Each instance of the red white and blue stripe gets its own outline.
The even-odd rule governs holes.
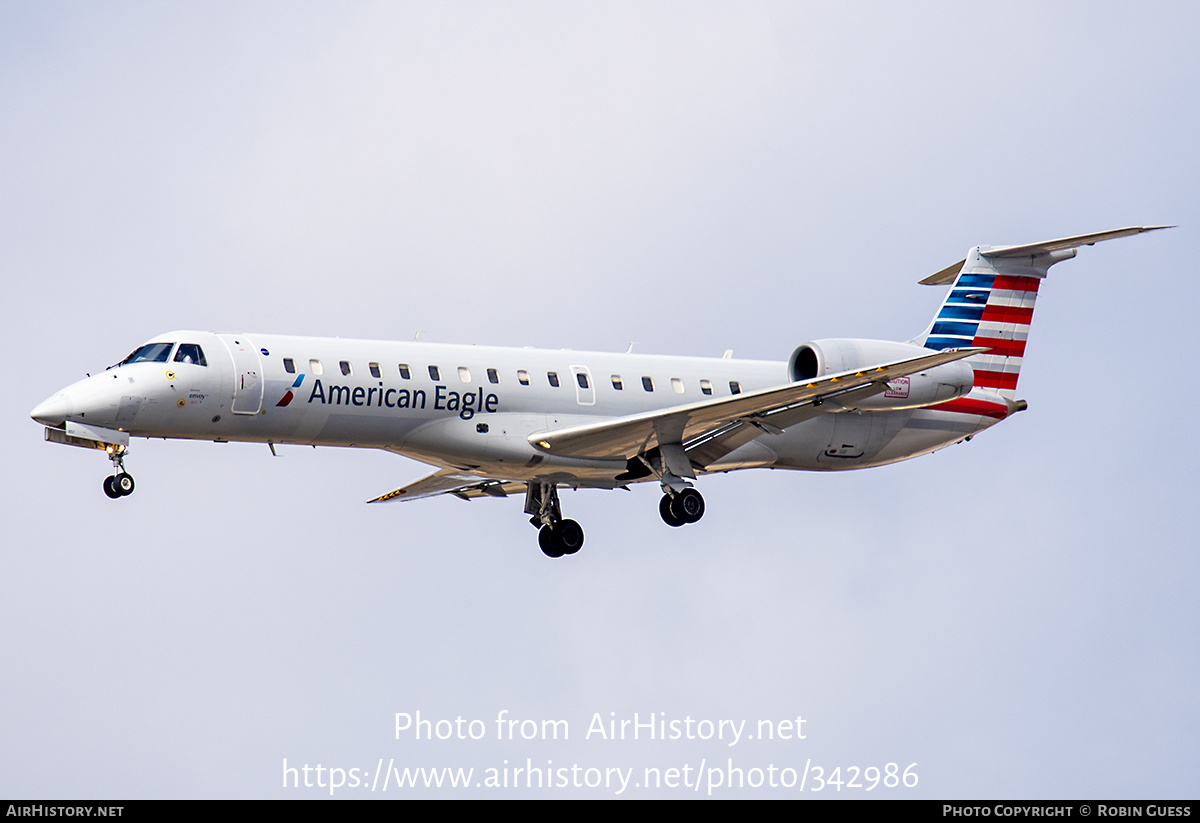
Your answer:
[[[974,387],[1010,399],[1014,396],[1041,277],[988,273],[963,273],[959,275],[923,343],[928,348],[939,350],[969,346],[988,347],[993,351],[967,359],[975,370]]]

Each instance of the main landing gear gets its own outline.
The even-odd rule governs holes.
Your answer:
[[[105,493],[109,498],[114,499],[129,495],[134,491],[135,485],[133,477],[124,470],[123,460],[124,452],[123,448],[109,450],[110,458],[116,471],[114,475],[104,478],[103,487]]]
[[[543,553],[552,558],[575,554],[583,546],[584,536],[582,528],[576,521],[562,518],[556,484],[548,483],[528,483],[525,512],[531,515],[530,523],[539,528],[538,541]],[[692,486],[676,487],[664,484],[664,495],[660,502],[659,509],[662,519],[670,526],[677,527],[699,521],[704,514],[705,504],[702,495]]]
[[[661,518],[670,526],[675,527],[697,522],[704,515],[705,505],[702,495],[695,489],[691,487],[687,487],[675,493],[667,492],[660,501],[659,510]]]
[[[541,527],[538,537],[540,547],[547,556],[555,558],[576,553],[582,546],[584,538],[582,527],[575,521],[568,519],[553,525],[548,524]]]
[[[531,515],[531,524],[540,527],[538,541],[543,553],[552,558],[575,554],[583,546],[584,536],[582,528],[576,521],[562,518],[556,484],[546,483],[529,483],[527,492],[525,512]]]

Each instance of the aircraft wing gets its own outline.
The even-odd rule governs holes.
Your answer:
[[[413,482],[408,485],[367,501],[369,503],[416,500],[448,493],[465,500],[483,496],[504,497],[510,494],[526,492],[526,483],[520,482],[478,478],[464,474],[452,469],[443,469]]]
[[[697,450],[702,466],[765,432],[772,434],[825,411],[819,408],[822,401],[852,394],[854,400],[884,391],[889,380],[932,368],[986,351],[979,347],[954,349],[757,391],[558,430],[531,434],[528,439],[535,448],[555,455],[600,459],[629,459],[663,444],[682,443],[688,450]]]

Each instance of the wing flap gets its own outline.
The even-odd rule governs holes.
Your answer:
[[[983,352],[986,348],[947,349],[923,356],[719,399],[678,406],[581,426],[529,435],[529,442],[539,450],[561,456],[600,459],[628,459],[663,444],[696,442],[724,435],[731,440],[743,438],[745,442],[773,429],[780,430],[823,412],[813,408],[825,400],[853,393],[858,398],[883,391],[890,380],[932,368]]]
[[[796,406],[752,421],[739,420],[690,440],[683,444],[686,454],[693,464],[707,467],[741,446],[760,437],[765,433],[779,433],[800,423],[826,413],[826,409],[822,405],[810,403],[805,405]],[[871,385],[838,396],[840,403],[849,404],[868,396],[878,393],[879,389]]]

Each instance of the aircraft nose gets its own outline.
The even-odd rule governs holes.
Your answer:
[[[59,392],[41,403],[31,411],[31,416],[34,420],[47,426],[58,427],[62,426],[67,418],[73,411],[73,405],[66,392]]]

